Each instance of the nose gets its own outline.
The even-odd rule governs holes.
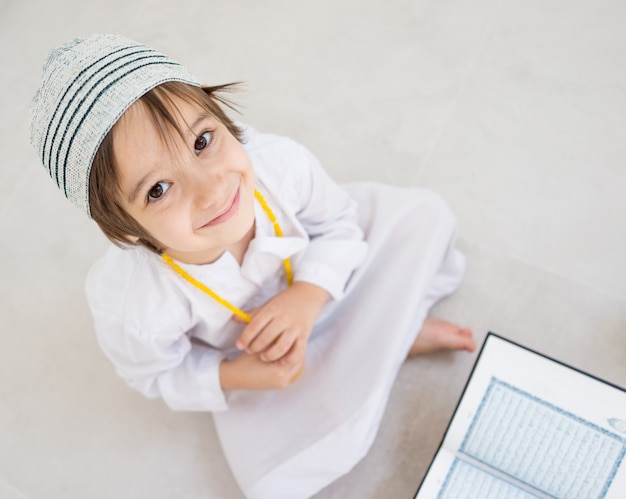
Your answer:
[[[223,194],[225,187],[225,176],[220,168],[214,168],[205,165],[201,166],[195,165],[187,171],[189,172],[186,176],[186,181],[188,185],[188,190],[192,204],[199,209],[208,209],[213,208],[223,201]]]

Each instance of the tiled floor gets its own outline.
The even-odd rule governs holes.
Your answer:
[[[159,48],[185,63],[208,83],[246,80],[246,90],[239,95],[244,120],[263,130],[290,135],[310,147],[337,180],[370,179],[402,185],[427,186],[441,193],[455,210],[460,223],[460,246],[468,256],[468,275],[462,290],[437,308],[436,313],[472,326],[480,339],[490,329],[624,386],[626,382],[626,139],[626,3],[620,0],[418,0],[289,2],[285,1],[92,1],[24,2],[0,0],[0,145],[2,156],[0,171],[0,275],[2,347],[0,357],[0,499],[137,498],[241,498],[219,451],[210,415],[172,413],[159,402],[144,400],[121,383],[97,347],[82,290],[85,271],[107,244],[96,228],[58,194],[28,145],[27,110],[46,52],[58,42],[84,32],[119,32]],[[474,359],[473,355],[451,354],[413,360],[403,366],[373,450],[352,472],[317,495],[317,499],[379,499],[412,497],[441,437]]]

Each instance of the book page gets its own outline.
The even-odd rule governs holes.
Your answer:
[[[501,499],[560,498],[625,498],[626,492],[626,392],[620,389],[490,334],[483,349],[439,451],[429,470],[416,498],[487,498]]]

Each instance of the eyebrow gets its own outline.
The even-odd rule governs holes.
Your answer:
[[[204,112],[198,114],[196,120],[189,126],[189,130],[193,133],[197,133],[195,131],[203,121],[213,118],[213,116],[209,113],[205,111],[202,111]]]

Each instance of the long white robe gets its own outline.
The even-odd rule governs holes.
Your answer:
[[[330,296],[310,337],[303,376],[284,390],[222,392],[219,381],[219,362],[238,353],[233,345],[244,327],[232,321],[230,312],[174,273],[158,256],[141,248],[121,249],[113,246],[91,269],[85,286],[100,345],[122,378],[147,397],[161,397],[172,409],[212,411],[221,445],[235,477],[246,496],[253,499],[307,498],[352,468],[367,452],[377,431],[393,381],[431,305],[457,288],[463,273],[463,258],[453,247],[456,221],[445,204],[435,193],[420,189],[403,189],[365,182],[338,186],[326,175],[308,150],[287,139],[246,129],[246,147],[257,177],[257,186],[274,212],[286,236],[278,239],[264,211],[257,204],[255,234],[240,266],[229,252],[208,266],[181,264],[190,274],[243,310],[262,304],[286,286],[282,259],[291,258],[296,280],[311,282],[328,289]]]

